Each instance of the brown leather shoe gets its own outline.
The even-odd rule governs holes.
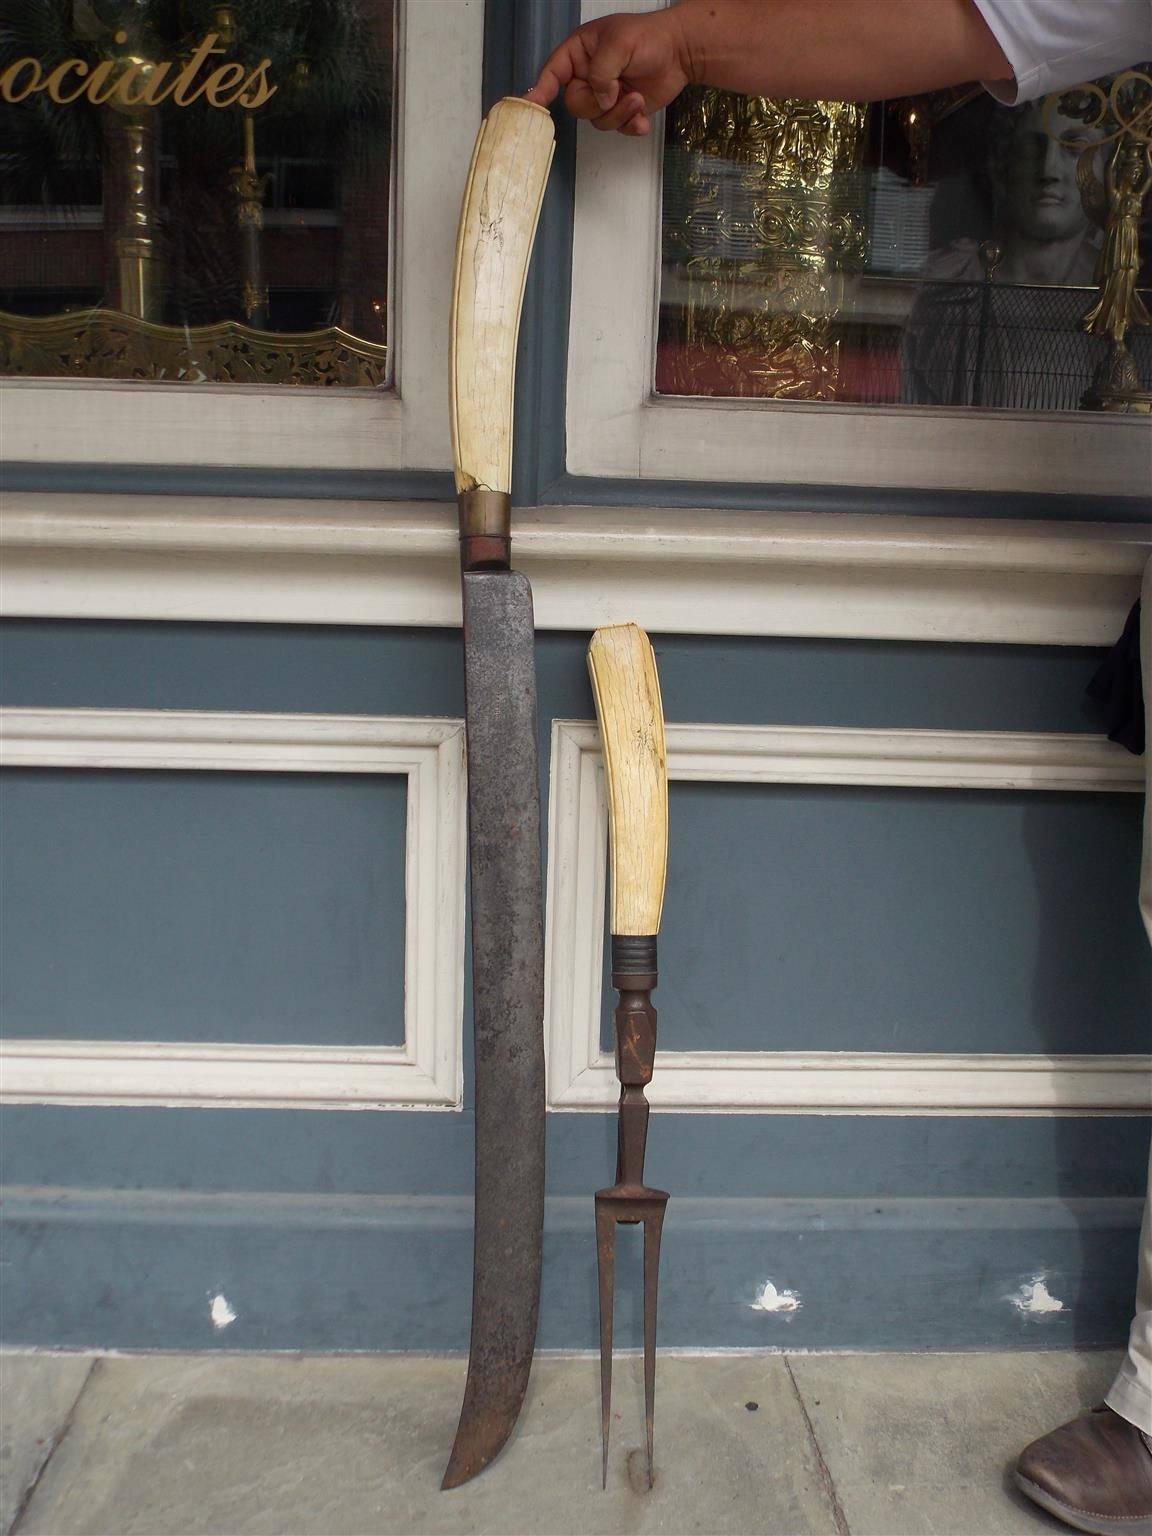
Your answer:
[[[1102,1404],[1089,1413],[1032,1442],[1020,1456],[1014,1476],[1018,1486],[1031,1500],[1075,1529],[1097,1535],[1120,1532],[1133,1536],[1152,1536],[1152,1438]]]

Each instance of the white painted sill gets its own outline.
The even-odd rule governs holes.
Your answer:
[[[1086,524],[849,514],[726,512],[693,509],[568,507],[516,509],[513,560],[533,581],[538,628],[588,631],[602,623],[633,620],[656,632],[1103,646],[1113,640],[1139,588],[1140,573],[1152,550],[1152,524]],[[446,504],[22,493],[9,495],[0,525],[0,611],[12,616],[447,626],[460,623],[456,512]]]

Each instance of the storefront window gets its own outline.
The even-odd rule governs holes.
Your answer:
[[[1024,411],[1070,410],[1093,403],[1092,391],[1112,389],[1109,408],[1152,407],[1152,336],[1147,309],[1150,163],[1148,146],[1152,80],[1135,70],[1121,79],[1018,108],[1002,107],[976,87],[920,98],[868,105],[740,97],[707,89],[688,90],[669,112],[664,160],[662,282],[656,388],[663,394],[753,397],[851,403],[980,407]]]
[[[393,0],[237,0],[224,6],[203,0],[0,0],[0,374],[222,383],[379,387],[389,382],[389,207],[393,130]]]

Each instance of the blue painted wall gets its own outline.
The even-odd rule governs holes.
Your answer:
[[[1135,919],[1135,798],[683,786],[674,789],[673,867],[659,999],[666,1043],[962,1050],[1135,1050],[1148,1005],[1148,964]],[[7,1264],[0,1316],[6,1339],[44,1344],[256,1348],[463,1348],[468,1330],[472,1118],[467,1098],[461,1114],[12,1107],[0,1117]],[[652,1121],[651,1174],[674,1192],[666,1233],[660,1323],[663,1343],[956,1348],[1120,1342],[1128,1320],[1149,1127],[1141,1117],[661,1116]],[[395,783],[351,779],[25,772],[6,784],[3,845],[6,1029],[78,1036],[387,1041],[399,1038],[402,911],[396,877],[402,808]],[[459,640],[452,632],[22,621],[0,632],[0,702],[11,705],[462,715]],[[1099,657],[1085,651],[656,636],[667,715],[673,720],[1039,731],[1096,730],[1082,690]],[[1146,499],[601,480],[567,475],[563,428],[575,132],[562,115],[521,330],[516,406],[517,504],[644,504],[1146,522]],[[546,1346],[595,1344],[591,1191],[612,1176],[614,1127],[609,1115],[550,1117],[548,1239],[541,1339]],[[448,500],[449,475],[31,464],[4,466],[8,490]],[[550,46],[578,20],[578,0],[487,0],[484,97],[525,89]],[[591,717],[580,635],[538,637],[542,743],[553,717]],[[1039,1272],[1065,1310],[1029,1318],[1011,1300]],[[766,1279],[801,1296],[798,1311],[770,1315],[752,1305]],[[636,1285],[624,1244],[619,1332],[634,1339]],[[238,1316],[225,1333],[213,1329],[208,1302],[223,1291]],[[721,839],[730,865],[726,880],[711,855]]]
[[[0,880],[9,896],[0,928],[0,994],[4,1035],[54,1038],[200,1040],[249,1044],[402,1044],[404,1036],[404,868],[406,793],[403,779],[374,776],[264,773],[12,770],[3,784],[5,831],[0,847]]]
[[[665,1043],[691,1047],[1140,1050],[1151,986],[1134,914],[1138,801],[1133,797],[679,785],[674,792],[672,875],[659,998]],[[355,1113],[12,1107],[1,1118],[8,1232],[4,1336],[17,1342],[172,1347],[455,1348],[466,1342],[473,1117],[463,1113]],[[809,1347],[988,1347],[1119,1341],[1126,1323],[1149,1127],[1139,1117],[661,1116],[652,1122],[651,1175],[672,1190],[661,1310],[664,1343]],[[403,797],[388,780],[217,774],[89,774],[22,770],[5,787],[4,912],[14,915],[3,981],[18,1001],[8,1028],[106,1037],[237,1038],[331,1041],[398,1038],[402,892],[397,882]],[[8,705],[461,714],[459,645],[455,632],[27,622],[0,632],[0,702]],[[667,716],[674,720],[1074,731],[1097,728],[1081,697],[1094,652],[657,637]],[[549,1130],[549,1237],[541,1342],[591,1348],[595,1338],[590,1192],[611,1176],[614,1128],[609,1115],[552,1115]],[[543,635],[538,644],[542,743],[553,717],[591,717],[581,635]],[[1031,1319],[1010,1299],[1038,1272],[1067,1310]],[[802,1296],[799,1311],[771,1315],[752,1305],[767,1279]],[[209,1297],[223,1291],[238,1317],[224,1333],[209,1321]],[[633,1326],[627,1250],[620,1292],[624,1336]],[[226,953],[218,973],[201,962],[211,946]],[[243,924],[246,946],[227,954],[228,935]],[[730,978],[722,1010],[713,1003],[720,973]],[[134,932],[152,963],[131,964]],[[76,881],[68,880],[69,847],[81,850]],[[210,856],[191,857],[198,831]]]
[[[662,927],[661,1042],[667,1049],[896,1051],[1139,1052],[1147,1046],[1152,960],[1133,894],[1138,882],[1141,803],[1137,796],[706,784],[673,785],[667,911]]]

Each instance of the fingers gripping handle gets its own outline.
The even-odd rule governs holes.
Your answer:
[[[478,490],[507,494],[511,486],[512,425],[515,355],[522,300],[531,250],[554,147],[554,127],[548,110],[519,98],[504,98],[490,109],[477,138],[462,207],[457,243],[452,311],[450,409],[457,493]]]
[[[647,636],[637,625],[627,624],[597,629],[589,646],[588,663],[600,726],[608,794],[611,849],[611,931],[614,936],[655,936],[659,930],[666,876],[668,825],[667,767],[662,706],[654,654]]]

